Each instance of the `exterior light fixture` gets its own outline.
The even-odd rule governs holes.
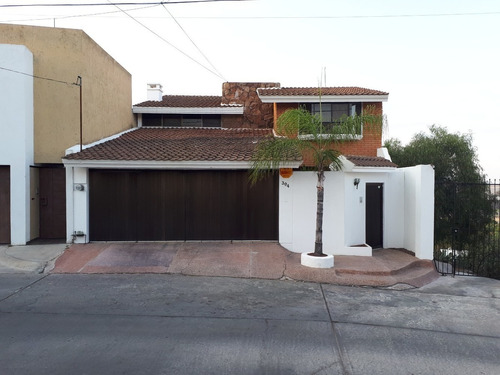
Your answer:
[[[360,181],[360,178],[355,178],[354,181],[354,185],[356,188],[357,189],[358,189]]]

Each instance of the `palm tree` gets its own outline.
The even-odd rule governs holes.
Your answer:
[[[289,162],[301,160],[301,155],[308,160],[312,160],[313,167],[317,175],[317,196],[316,229],[314,253],[309,255],[326,256],[323,252],[322,239],[323,209],[325,170],[342,170],[341,154],[338,150],[338,144],[359,139],[363,132],[371,128],[381,132],[383,123],[383,116],[376,114],[374,107],[368,107],[363,115],[344,116],[334,123],[328,124],[323,123],[321,114],[313,114],[303,108],[287,110],[277,119],[276,136],[268,138],[258,144],[253,156],[250,177],[250,182],[254,183],[268,174],[272,173],[285,166]]]

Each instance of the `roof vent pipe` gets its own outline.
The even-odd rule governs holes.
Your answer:
[[[156,101],[162,101],[163,92],[162,89],[162,85],[160,84],[147,84],[147,100]]]

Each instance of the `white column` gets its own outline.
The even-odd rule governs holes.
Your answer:
[[[89,242],[89,196],[88,173],[88,168],[74,168],[74,172],[73,197],[74,217],[73,215],[74,229],[74,243],[85,243]]]
[[[33,55],[25,46],[0,44],[0,66],[9,70],[0,69],[0,111],[1,115],[0,126],[0,165],[10,165],[11,231],[11,245],[25,245],[30,239],[30,166],[34,164],[33,107]]]

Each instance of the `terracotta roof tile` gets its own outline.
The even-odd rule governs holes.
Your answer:
[[[396,164],[384,158],[380,157],[359,156],[355,155],[344,155],[346,159],[347,159],[351,162],[357,166],[364,167],[391,167],[396,168],[397,166]]]
[[[319,88],[305,87],[284,87],[282,88],[262,88],[258,89],[259,96],[319,96]],[[321,95],[328,96],[333,96],[358,95],[362,96],[369,95],[388,95],[387,92],[358,87],[326,87],[321,89]]]
[[[254,150],[257,143],[267,137],[272,136],[272,129],[256,129],[184,128],[137,128],[116,138],[88,148],[76,153],[65,156],[66,160],[95,160],[132,161],[137,160],[152,161],[250,161]]]
[[[222,106],[222,96],[198,96],[176,95],[165,95],[162,97],[163,101],[152,101],[154,100],[147,101],[134,105],[136,107],[164,107],[187,108],[218,108]]]

